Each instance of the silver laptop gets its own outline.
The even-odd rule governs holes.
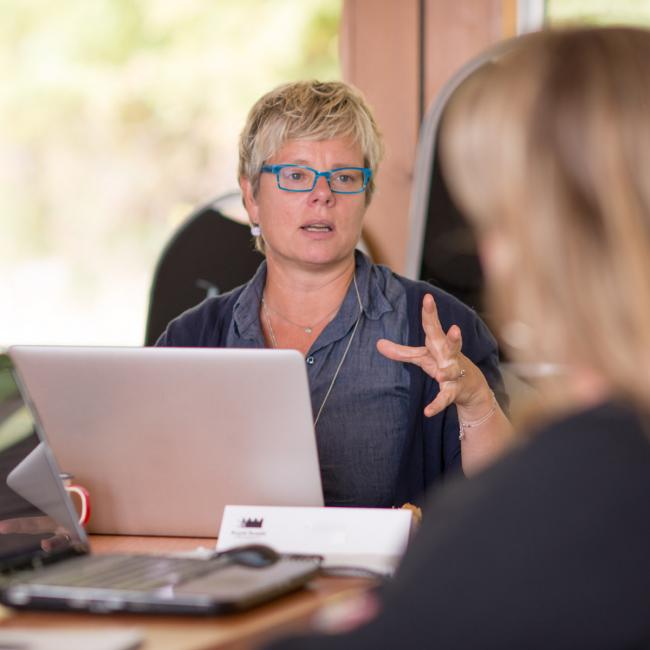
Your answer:
[[[323,506],[323,500],[310,398],[304,359],[296,351],[220,349],[14,346],[8,351],[33,402],[60,467],[90,491],[92,512],[88,528],[93,533],[216,537],[225,504]]]
[[[14,607],[85,610],[100,612],[125,611],[156,613],[216,614],[243,610],[303,585],[318,572],[320,558],[314,556],[278,555],[266,546],[241,547],[204,559],[139,555],[91,555],[86,533],[78,524],[76,514],[59,476],[59,469],[43,436],[35,412],[31,408],[8,356],[0,353],[0,601]]]

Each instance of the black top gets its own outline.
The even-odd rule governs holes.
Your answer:
[[[348,648],[450,649],[455,648],[532,650],[650,648],[650,417],[643,422],[630,410],[610,403],[567,418],[541,430],[527,443],[475,478],[450,484],[432,496],[422,525],[393,581],[384,589],[381,614],[369,624],[347,635],[313,637],[276,642],[273,650]]]

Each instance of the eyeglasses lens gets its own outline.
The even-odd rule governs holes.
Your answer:
[[[281,188],[286,190],[299,191],[310,190],[315,186],[316,173],[308,168],[294,167],[289,166],[279,170],[279,183]],[[329,183],[331,190],[335,192],[360,192],[364,187],[364,175],[362,170],[351,168],[338,169],[330,174]]]
[[[362,171],[357,169],[350,168],[348,169],[340,169],[333,173],[330,178],[330,186],[333,191],[342,192],[356,192],[362,189],[364,185],[364,176]]]
[[[306,190],[310,190],[314,184],[315,173],[308,169],[297,167],[285,167],[279,170],[279,183],[281,188],[295,191]]]

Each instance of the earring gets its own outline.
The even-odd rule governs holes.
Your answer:
[[[251,224],[250,229],[251,235],[254,237],[259,237],[261,234],[261,229],[259,225],[260,224]]]

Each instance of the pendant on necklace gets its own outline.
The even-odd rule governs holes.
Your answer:
[[[304,330],[306,334],[311,334],[312,332],[312,328],[310,327],[305,327]]]

